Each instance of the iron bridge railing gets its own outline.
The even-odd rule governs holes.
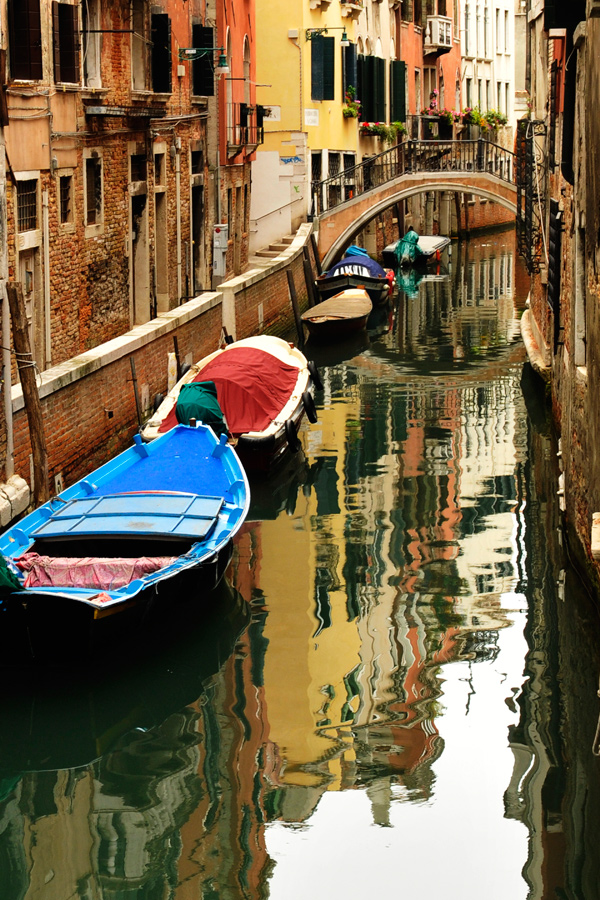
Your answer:
[[[515,184],[515,156],[513,152],[484,139],[470,141],[425,141],[408,140],[365,160],[357,166],[345,168],[337,174],[320,182],[312,182],[312,215],[318,216],[357,196],[404,175],[425,172],[448,172],[454,174],[487,173],[511,184]]]

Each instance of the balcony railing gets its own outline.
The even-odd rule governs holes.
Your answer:
[[[227,142],[228,150],[228,155],[235,155],[245,149],[247,153],[253,152],[258,146],[264,142],[264,130],[263,125],[264,109],[261,105],[251,106],[245,103],[231,103],[228,108]]]
[[[357,166],[346,168],[338,174],[320,182],[313,182],[312,215],[317,216],[358,195],[378,187],[401,176],[421,172],[484,173],[495,176],[514,185],[515,177],[514,153],[482,139],[473,141],[406,141],[367,159]]]

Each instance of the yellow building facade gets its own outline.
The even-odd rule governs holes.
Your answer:
[[[265,107],[264,142],[253,165],[250,250],[257,250],[293,231],[312,214],[312,185],[355,164],[358,153],[358,118],[344,115],[346,85],[355,81],[356,55],[355,23],[362,9],[362,3],[343,3],[337,0],[288,0],[284,16],[277,0],[256,0],[257,52],[257,103]]]

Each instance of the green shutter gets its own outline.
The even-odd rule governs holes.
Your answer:
[[[324,44],[323,65],[323,100],[334,100],[335,96],[335,39],[332,37],[327,37],[322,39]]]
[[[334,75],[335,69],[334,62],[335,38],[318,35],[311,40],[311,100],[333,100],[335,95]]]
[[[392,60],[390,64],[390,80],[391,102],[391,108],[390,121],[406,122],[406,63],[402,60]]]
[[[384,122],[387,121],[386,102],[385,60],[380,57],[374,57],[374,64],[373,68],[374,74],[374,90],[375,120]]]
[[[375,90],[374,65],[375,58],[371,56],[358,57],[362,60],[362,80],[359,98],[361,101],[361,119],[368,122],[377,121],[376,108],[374,90]]]
[[[215,45],[213,28],[194,23],[192,27],[192,40],[194,48],[210,48],[210,52],[193,61],[193,95],[198,96],[214,96],[214,80],[213,63],[214,53],[212,49]]]
[[[311,44],[311,100],[318,101],[323,99],[323,57],[324,53],[323,40],[322,36],[315,35],[312,39]]]

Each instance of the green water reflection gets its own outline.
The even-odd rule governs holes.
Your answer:
[[[186,622],[181,637],[155,635],[138,661],[107,676],[106,671],[5,683],[0,730],[0,883],[2,898],[220,898],[356,898],[373,895],[432,898],[595,898],[600,894],[596,843],[600,809],[598,760],[590,753],[598,715],[598,616],[564,559],[555,494],[556,448],[525,363],[517,323],[524,296],[514,254],[514,234],[507,232],[454,253],[449,271],[422,281],[371,320],[368,334],[343,347],[316,350],[325,387],[318,399],[319,422],[303,429],[304,456],[290,460],[276,478],[255,486],[250,518],[236,545],[229,583],[207,601],[212,614]]]

